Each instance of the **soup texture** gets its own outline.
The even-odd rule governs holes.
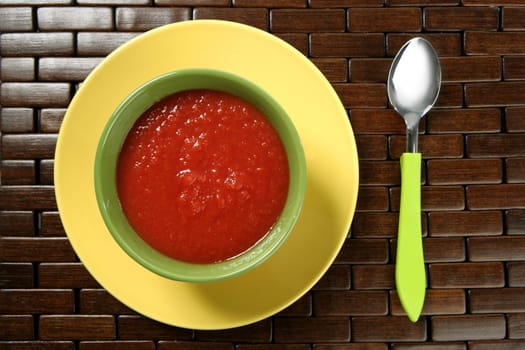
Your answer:
[[[289,181],[289,169],[284,147],[275,129],[255,107],[233,95],[213,90],[189,90],[170,95],[155,104],[140,116],[128,134],[119,156],[117,171],[117,183],[120,202],[127,219],[138,235],[154,249],[172,258],[191,263],[214,263],[232,258],[246,251],[264,237],[276,222],[284,206],[287,196]]]

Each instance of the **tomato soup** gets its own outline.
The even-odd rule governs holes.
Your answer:
[[[289,171],[287,158],[284,147],[277,133],[266,119],[255,107],[233,95],[213,90],[190,90],[171,95],[156,103],[139,118],[129,132],[119,156],[117,171],[117,183],[119,196],[124,213],[133,228],[154,249],[172,258],[193,263],[211,263],[227,260],[246,251],[264,237],[276,222],[284,206],[287,197],[289,181]]]

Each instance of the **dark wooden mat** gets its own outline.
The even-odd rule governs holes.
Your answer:
[[[525,9],[523,1],[459,0],[93,0],[1,0],[0,4],[1,122],[0,249],[0,350],[44,349],[275,350],[525,350]],[[347,109],[356,136],[360,159],[360,188],[357,210],[349,237],[335,263],[316,287],[285,311],[255,324],[225,331],[198,331],[167,326],[134,313],[106,292],[79,262],[62,228],[55,201],[53,183],[53,156],[60,124],[70,100],[87,74],[112,50],[142,32],[167,23],[204,18],[219,18],[245,23],[270,32],[292,44],[318,66],[333,85]],[[387,105],[386,78],[392,58],[406,40],[421,35],[430,40],[441,57],[444,83],[438,103],[421,125],[420,147],[424,157],[422,198],[425,254],[428,274],[428,294],[421,319],[413,325],[404,315],[394,288],[394,266],[400,179],[398,160],[405,143],[403,120]]]

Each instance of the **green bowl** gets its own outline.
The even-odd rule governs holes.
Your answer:
[[[301,211],[306,187],[306,165],[301,141],[292,121],[282,107],[265,91],[253,83],[241,77],[227,72],[208,69],[185,69],[166,73],[143,84],[126,97],[113,113],[106,125],[101,136],[96,153],[94,175],[96,196],[100,212],[109,231],[120,246],[130,257],[154,273],[174,280],[194,282],[209,282],[234,277],[251,269],[260,264],[276,252],[287,238],[292,230]],[[231,259],[211,264],[194,264],[176,260],[158,252],[141,239],[128,222],[120,204],[116,183],[117,163],[121,148],[130,130],[138,117],[153,104],[166,96],[185,90],[208,89],[221,91],[235,95],[253,105],[266,116],[278,133],[284,145],[288,158],[290,179],[287,198],[283,211],[270,232],[254,246],[242,254]]]

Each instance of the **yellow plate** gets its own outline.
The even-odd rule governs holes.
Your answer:
[[[57,143],[55,165],[55,185],[57,201],[62,221],[72,246],[86,267],[101,285],[127,306],[148,317],[170,325],[198,329],[225,329],[244,325],[264,319],[282,310],[306,293],[322,276],[336,257],[347,235],[356,205],[358,186],[358,163],[354,136],[345,110],[328,81],[306,57],[285,42],[263,31],[244,25],[223,21],[201,20],[167,25],[138,36],[109,55],[86,79],[71,103],[64,119]],[[238,74],[256,83],[276,98],[292,118],[303,142],[307,161],[307,189],[304,206],[296,227],[280,250],[262,265],[239,277],[224,281],[206,284],[183,283],[167,279],[148,271],[125,254],[113,239],[104,224],[96,203],[93,178],[95,152],[103,127],[117,105],[135,88],[146,81],[165,72],[190,67],[216,68]]]

